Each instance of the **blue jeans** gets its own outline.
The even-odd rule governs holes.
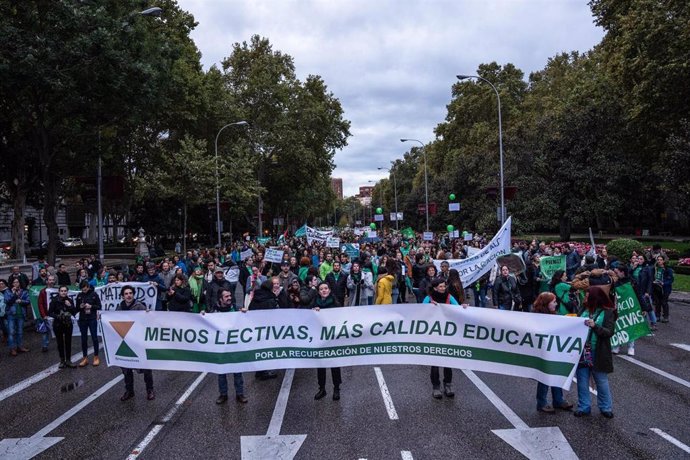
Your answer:
[[[538,382],[536,398],[537,400],[537,410],[541,409],[548,405],[548,394],[549,388],[551,389],[553,405],[555,407],[562,406],[566,403],[563,398],[563,390],[558,387],[550,387],[540,382]]]
[[[9,331],[8,341],[8,345],[10,349],[18,348],[23,346],[23,337],[24,321],[24,317],[10,314],[7,314],[8,327]]]
[[[422,303],[424,298],[425,298],[425,293],[418,288],[413,288],[413,295],[414,293],[416,299],[416,303]]]
[[[392,290],[392,302],[393,304],[397,304],[400,293],[399,288],[398,290],[397,288]]]
[[[657,318],[656,314],[654,310],[652,310],[648,312],[647,315],[650,325],[655,325],[657,322]]]
[[[592,375],[596,384],[597,396],[597,404],[601,412],[612,412],[612,397],[610,391],[607,373],[596,371],[588,367],[578,367],[576,372],[578,395],[578,401],[577,410],[586,413],[591,413],[591,398],[589,390],[589,385],[590,375]]]
[[[236,395],[239,396],[244,394],[244,382],[242,373],[233,373],[234,381],[234,386]],[[218,374],[218,383],[219,391],[220,395],[227,396],[228,392],[228,383],[226,374]]]
[[[39,321],[45,322],[48,327],[48,331],[44,334],[42,334],[42,348],[47,348],[49,345],[51,333],[48,322],[44,320],[39,320]]]
[[[78,321],[78,325],[80,330],[81,336],[81,341],[83,357],[88,357],[88,333],[91,332],[92,341],[94,349],[94,356],[98,356],[99,343],[98,338],[97,332],[98,326],[96,317],[85,321]]]
[[[512,306],[503,305],[499,304],[498,307],[498,309],[503,310],[511,310],[511,308]]]
[[[487,288],[485,287],[480,287],[479,289],[473,288],[472,289],[473,294],[475,302],[475,306],[483,308],[487,307],[486,306],[486,302]]]

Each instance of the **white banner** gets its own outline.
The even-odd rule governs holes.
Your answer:
[[[339,248],[340,246],[340,238],[336,237],[329,237],[327,240],[326,245],[327,247],[332,248]]]
[[[135,298],[151,310],[155,310],[158,291],[157,287],[145,282],[117,282],[94,288],[95,292],[99,297],[102,307],[102,311],[110,311],[115,310],[122,300],[121,293],[121,288],[126,285],[133,287],[135,291]],[[49,306],[52,298],[58,295],[58,288],[50,288],[46,290]],[[81,336],[77,321],[78,315],[72,318],[73,326],[73,336]],[[82,291],[78,290],[68,290],[68,296],[76,307],[76,297]],[[53,318],[48,317],[48,321],[52,332],[52,324]],[[102,335],[101,331],[99,326],[98,335]]]
[[[459,273],[464,286],[469,286],[478,280],[482,275],[491,270],[497,258],[503,255],[510,254],[511,244],[511,225],[512,217],[509,217],[499,231],[489,243],[475,254],[465,259],[450,259],[446,260],[450,265],[450,269],[456,269]],[[439,271],[441,264],[444,260],[433,260]]]
[[[254,255],[253,250],[250,248],[240,253],[240,260],[244,260],[243,261],[250,257]]]
[[[431,241],[434,239],[434,235],[433,232],[424,232],[423,235],[423,240],[426,241]]]
[[[282,262],[282,260],[284,252],[283,250],[273,249],[274,248],[269,248],[265,250],[264,260],[270,262],[278,263]]]
[[[398,304],[382,308],[373,306],[334,308],[318,312],[308,309],[284,309],[199,315],[175,312],[104,312],[101,317],[107,365],[133,368],[222,373],[232,373],[285,368],[310,368],[385,364],[424,365],[468,369],[536,379],[546,385],[569,388],[588,330],[580,318],[454,306],[423,304]],[[350,308],[358,308],[355,316]]]
[[[311,245],[313,241],[320,243],[325,243],[329,237],[333,236],[333,231],[320,231],[313,228],[307,226],[306,231],[306,235],[308,244]]]

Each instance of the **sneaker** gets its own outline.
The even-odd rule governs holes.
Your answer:
[[[650,328],[651,331],[657,331],[658,329],[657,325],[655,324],[657,323],[655,323],[651,325]]]
[[[570,411],[574,407],[573,404],[567,403],[569,402],[564,402],[563,404],[553,406],[557,409],[562,409],[560,410]]]
[[[340,390],[339,388],[335,388],[333,392],[333,394],[332,399],[335,401],[339,401],[340,399]]]
[[[122,396],[121,396],[120,400],[123,401],[123,402],[133,398],[134,396],[134,392],[126,390]]]
[[[248,402],[248,398],[246,396],[242,395],[237,395],[236,397],[236,401],[240,403],[244,404]]]
[[[577,417],[589,416],[590,414],[589,412],[585,412],[580,410],[576,410],[573,414],[576,418]]]
[[[610,419],[614,417],[614,414],[611,412],[601,412],[602,416],[604,416],[606,418]]]
[[[19,352],[26,353],[30,351],[28,348],[24,347],[18,347],[17,349]]]
[[[78,366],[80,367],[84,367],[88,365],[88,359],[87,357],[83,357],[79,363]]]
[[[628,348],[628,351],[627,352],[628,356],[635,356],[635,348]]]
[[[314,397],[315,400],[319,400],[326,396],[327,394],[328,393],[324,390],[326,389],[319,389],[319,390]]]
[[[620,350],[620,347],[616,346],[618,347],[613,347],[612,349],[612,353],[615,354],[619,354]]]
[[[221,394],[214,403],[219,404],[217,405],[223,404],[228,401],[228,396],[226,395]]]
[[[92,364],[95,367],[100,365],[100,360],[98,356],[94,356]]]
[[[63,361],[61,361],[58,366],[58,368],[62,369],[66,367],[66,363]]]
[[[452,389],[452,384],[448,383],[449,384],[444,384],[444,390],[443,392],[446,397],[453,398],[455,394],[454,395],[454,391]]]
[[[77,366],[76,364],[70,361],[65,361],[65,363],[66,367],[71,368],[76,368]]]
[[[148,390],[147,393],[147,400],[149,400],[150,401],[155,399],[155,394],[153,390]]]
[[[668,323],[669,321],[669,319],[667,318],[663,318],[659,321],[663,323]]]
[[[552,406],[548,405],[537,409],[538,412],[542,412],[546,413],[553,414],[555,413],[555,409]]]
[[[432,393],[432,397],[436,399],[442,399],[443,396],[440,389],[438,388],[433,388]]]

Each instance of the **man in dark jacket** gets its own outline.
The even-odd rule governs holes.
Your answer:
[[[568,280],[572,280],[578,268],[580,267],[582,259],[576,248],[573,244],[570,244],[565,247],[566,259],[566,272]]]
[[[135,295],[135,291],[132,286],[126,285],[121,288],[121,296],[123,299],[116,309],[120,311],[149,311],[146,306],[136,300]],[[120,400],[124,402],[134,397],[134,384],[133,369],[129,368],[122,368],[126,388],[125,393],[121,396]],[[155,400],[155,395],[153,385],[153,378],[151,369],[147,369],[140,371],[144,373],[144,378],[147,394],[147,400]]]
[[[494,305],[503,310],[511,310],[514,304],[517,309],[521,303],[521,298],[515,277],[510,275],[508,266],[501,266],[501,275],[495,280],[493,292],[493,297]]]
[[[341,263],[335,260],[333,263],[332,271],[327,275],[325,280],[334,295],[341,305],[345,305],[345,297],[347,290],[347,281],[348,275],[341,272]]]
[[[79,314],[78,323],[81,335],[81,341],[83,357],[79,364],[79,367],[85,367],[88,363],[88,334],[91,333],[94,352],[92,365],[97,367],[100,363],[99,356],[99,341],[97,333],[98,323],[97,324],[98,312],[101,308],[100,297],[96,293],[88,281],[82,280],[79,286],[81,291],[76,298],[76,308]]]
[[[232,293],[230,284],[224,277],[224,271],[222,267],[216,267],[213,280],[207,284],[205,291],[206,291],[206,309],[209,313],[218,311],[219,307],[220,307],[219,294],[222,289]],[[231,296],[231,300],[234,308],[234,296]]]
[[[276,279],[277,289],[279,293],[281,288],[279,282],[276,278],[264,280],[259,288],[255,290],[252,300],[249,306],[249,310],[266,310],[279,308],[279,303],[278,298],[273,288],[273,279]],[[260,380],[266,380],[278,377],[277,374],[274,370],[267,370],[265,371],[257,371],[255,374],[256,378]]]

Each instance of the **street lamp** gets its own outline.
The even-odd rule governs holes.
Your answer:
[[[491,86],[497,96],[498,112],[499,145],[500,181],[500,193],[501,199],[500,206],[501,226],[506,221],[505,203],[504,170],[503,161],[502,130],[501,102],[499,93],[496,87],[488,80],[480,76],[474,75],[457,75],[457,77],[460,81],[473,78],[484,82]]]
[[[395,176],[394,170],[381,167],[376,168],[379,170],[383,170],[388,172],[393,176],[394,182],[394,195],[395,205],[396,225],[396,230],[399,230],[398,217],[398,211],[397,190],[397,182]]]
[[[429,213],[428,190],[428,185],[427,162],[427,158],[426,151],[423,144],[420,140],[407,138],[400,139],[401,142],[406,142],[410,141],[419,143],[421,147],[424,154],[424,162],[425,184],[425,199],[426,221],[426,231],[429,232]]]
[[[225,126],[221,127],[216,136],[215,141],[215,163],[216,169],[215,173],[216,179],[216,200],[217,234],[217,238],[218,248],[221,249],[221,231],[220,208],[219,180],[218,155],[218,140],[219,136],[224,129],[231,126],[248,126],[248,122],[243,120],[237,122],[226,124]]]
[[[98,224],[98,254],[99,260],[103,265],[104,259],[104,246],[102,202],[101,194],[102,182],[102,160],[100,144],[100,131],[99,129],[98,137],[99,141],[97,175],[97,202]],[[158,7],[154,7],[135,13],[142,16],[161,16],[163,10]]]

